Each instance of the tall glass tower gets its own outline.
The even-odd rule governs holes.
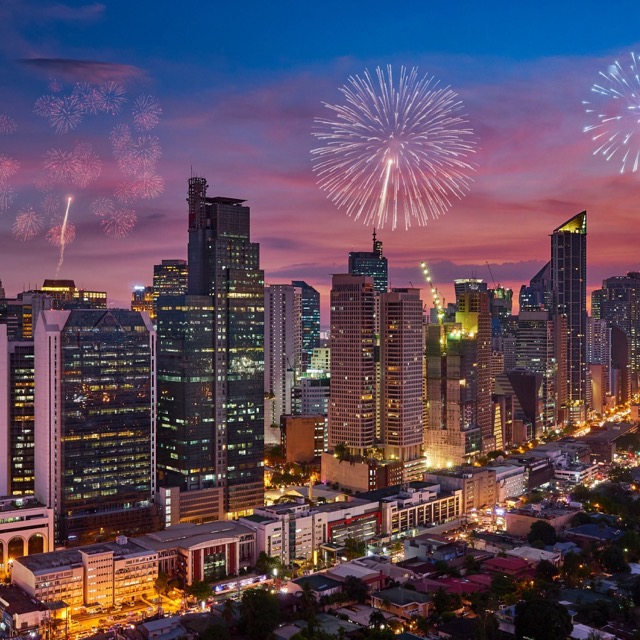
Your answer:
[[[569,419],[573,422],[584,420],[586,416],[588,400],[587,393],[587,354],[586,349],[587,329],[586,292],[586,210],[570,219],[554,230],[551,236],[551,278],[553,305],[553,315],[566,317],[567,325],[567,406]]]
[[[192,177],[189,181],[188,203],[189,225],[187,297],[202,296],[211,298],[213,309],[210,323],[202,323],[193,331],[213,332],[213,376],[211,394],[213,415],[210,429],[215,460],[215,483],[224,488],[224,510],[231,516],[242,514],[263,503],[263,465],[264,443],[263,414],[264,392],[264,275],[259,264],[259,244],[250,241],[250,209],[239,199],[220,197],[207,197],[207,181],[200,177]],[[194,448],[193,455],[200,455]]]
[[[387,258],[383,256],[383,249],[382,242],[377,239],[375,229],[373,230],[373,246],[371,252],[350,252],[348,262],[348,273],[351,275],[361,275],[373,278],[374,288],[377,294],[385,293],[388,288],[388,265]]]

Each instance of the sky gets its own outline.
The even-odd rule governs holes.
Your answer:
[[[346,216],[319,189],[310,158],[315,118],[326,116],[324,103],[341,103],[340,89],[353,75],[382,66],[417,68],[458,92],[478,144],[469,193],[442,216],[423,227],[378,230],[389,264],[391,286],[423,286],[420,263],[426,260],[446,301],[453,300],[453,278],[475,276],[519,290],[549,258],[550,232],[579,211],[588,211],[588,291],[598,287],[603,278],[640,269],[636,228],[640,172],[620,173],[621,163],[593,153],[597,146],[583,129],[591,120],[582,101],[593,99],[592,87],[617,59],[627,69],[632,51],[640,51],[637,28],[640,4],[621,0],[605,10],[601,2],[424,2],[245,2],[241,3],[121,1],[95,2],[4,0],[0,7],[0,278],[9,296],[56,276],[72,279],[82,288],[108,290],[111,305],[128,306],[133,285],[152,283],[153,265],[164,259],[187,257],[186,183],[191,173],[207,178],[210,195],[245,199],[251,208],[252,239],[261,244],[261,262],[268,285],[301,279],[316,287],[323,295],[322,324],[327,326],[331,274],[346,272],[348,252],[370,250],[372,229]],[[90,91],[111,81],[124,88],[121,109],[86,111],[73,129],[59,134],[48,118],[34,112],[47,96],[61,97],[88,86]],[[117,154],[127,125],[154,180],[127,192],[132,168]],[[67,195],[72,197],[68,219],[76,235],[61,257],[54,228],[62,224]],[[22,242],[12,231],[25,210],[43,227],[38,237]],[[110,198],[116,210],[129,211],[112,223],[94,213],[99,198]],[[84,152],[83,170],[65,169],[64,157]],[[138,100],[150,96],[162,107],[156,125],[153,107]]]

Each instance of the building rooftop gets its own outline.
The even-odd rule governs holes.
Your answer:
[[[602,541],[615,541],[623,535],[623,531],[601,524],[597,524],[589,523],[568,529],[567,529],[565,533],[571,535],[576,535]]]
[[[301,587],[305,584],[309,584],[312,590],[318,593],[322,593],[329,590],[336,589],[341,587],[341,582],[332,578],[331,578],[324,574],[319,573],[305,576],[292,581]]]
[[[247,526],[231,521],[218,521],[204,524],[181,523],[171,526],[164,530],[137,537],[136,541],[144,548],[158,550],[174,547],[188,548],[212,541],[225,539],[244,534],[250,534],[255,535],[253,530]]]
[[[14,561],[20,563],[36,575],[40,573],[48,573],[53,569],[74,568],[82,565],[82,553],[91,555],[112,552],[115,559],[147,555],[150,550],[132,539],[121,537],[122,543],[112,542],[99,543],[75,548],[30,555],[18,558]]]
[[[403,606],[413,603],[417,603],[421,604],[431,602],[431,597],[425,594],[412,590],[401,587],[392,587],[392,588],[379,591],[373,593],[372,596],[387,601],[392,604],[399,606]]]
[[[40,601],[33,599],[17,587],[0,587],[0,608],[4,609],[11,615],[22,614],[37,611],[46,611],[47,607]]]
[[[399,494],[407,489],[418,491],[431,488],[435,491],[438,485],[431,482],[412,481],[406,485],[396,485],[367,492],[357,494],[359,498],[368,501],[378,501],[398,497]]]

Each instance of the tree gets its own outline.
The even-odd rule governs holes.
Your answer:
[[[379,609],[374,609],[371,613],[369,617],[369,626],[374,628],[379,629],[384,625],[386,619],[383,613]]]
[[[204,581],[196,581],[187,588],[187,594],[195,598],[199,601],[206,601],[212,594],[211,588],[208,582]]]
[[[600,561],[605,569],[610,573],[630,572],[629,566],[626,561],[623,550],[618,547],[610,544],[608,547],[604,549],[600,555]]]
[[[247,589],[242,593],[241,608],[241,615],[246,636],[258,640],[266,640],[270,635],[280,621],[280,612],[276,596],[265,590],[259,589]]]
[[[573,628],[570,615],[565,607],[554,601],[546,599],[535,599],[518,603],[515,610],[515,635],[518,640],[528,639],[535,640],[567,640]]]
[[[154,586],[156,591],[158,595],[165,595],[168,591],[169,580],[167,575],[163,572],[159,570],[158,575],[155,581]]]
[[[224,602],[222,611],[221,616],[227,625],[231,625],[234,619],[235,615],[235,609],[233,600],[227,598]]]
[[[345,460],[349,458],[349,449],[346,443],[339,443],[334,446],[334,454],[340,461]]]
[[[628,468],[617,465],[613,465],[610,469],[608,475],[610,481],[616,483],[631,483],[633,480],[631,472]]]
[[[223,625],[214,623],[206,627],[199,635],[200,640],[230,640],[230,635],[228,629]]]
[[[535,520],[532,524],[527,537],[528,542],[532,543],[539,540],[545,545],[553,545],[557,540],[556,533],[552,525],[543,520]]]
[[[559,573],[558,568],[554,564],[547,560],[542,559],[544,560],[540,560],[536,566],[536,578],[549,582],[553,580]]]
[[[345,555],[349,561],[350,560],[363,556],[366,552],[366,543],[362,540],[358,540],[352,537],[345,538],[344,545]]]
[[[342,587],[343,591],[349,599],[354,600],[360,603],[364,603],[368,594],[368,588],[365,582],[358,577],[349,575],[345,579]]]
[[[490,587],[491,594],[500,599],[502,599],[514,593],[516,587],[514,579],[510,576],[502,574],[495,574],[491,581],[491,589]]]
[[[302,585],[302,590],[299,598],[304,619],[309,619],[314,616],[317,608],[317,597],[309,582],[304,582]]]

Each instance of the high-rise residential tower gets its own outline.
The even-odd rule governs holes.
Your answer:
[[[197,414],[196,439],[209,439],[205,476],[214,476],[206,481],[223,490],[225,514],[232,516],[244,513],[263,503],[264,403],[264,276],[259,263],[259,245],[250,238],[250,211],[243,200],[223,197],[207,197],[207,181],[199,176],[189,179],[188,204],[188,273],[187,300],[193,300],[199,319],[183,319],[184,332],[191,333],[191,345],[201,341],[211,345],[211,353],[190,353],[191,359],[206,370],[205,377],[211,383],[189,400],[191,413]],[[182,379],[186,386],[175,388],[176,378],[159,376],[159,413],[172,402],[171,393],[184,393],[198,374],[186,370]],[[185,459],[172,475],[181,474],[184,480],[181,489],[189,491],[191,480],[186,470],[199,474],[199,465],[191,463],[191,456],[201,457],[197,447],[185,447]],[[173,441],[180,429],[168,423],[159,434],[159,445],[170,449],[181,444]],[[159,371],[162,367],[165,333],[159,328]],[[158,322],[160,327],[162,309],[159,303]],[[188,423],[184,437],[188,440]]]
[[[264,389],[265,397],[265,444],[280,444],[280,416],[292,413],[292,394],[293,388],[301,371],[302,349],[302,326],[301,322],[302,310],[301,289],[291,284],[274,284],[265,287],[265,331],[264,335],[265,361]]]
[[[570,422],[578,422],[586,419],[588,409],[586,339],[587,332],[586,283],[587,246],[586,245],[587,223],[586,210],[576,215],[554,230],[551,236],[551,271],[552,313],[554,317],[562,316],[566,317],[567,327],[567,413]]]
[[[404,461],[416,460],[422,458],[423,428],[423,316],[419,289],[395,288],[389,292],[382,294],[380,303],[381,349],[381,373],[380,396],[381,434],[387,457]]]
[[[55,511],[56,523],[56,541],[63,542],[77,538],[91,540],[97,536],[148,531],[158,524],[152,520],[152,504],[155,492],[155,332],[146,314],[120,309],[97,310],[43,311],[38,319],[35,338],[35,495],[38,500]]]
[[[331,365],[328,448],[343,444],[359,454],[373,446],[375,441],[376,404],[375,317],[375,294],[373,278],[365,276],[339,274],[332,277],[331,302]]]

